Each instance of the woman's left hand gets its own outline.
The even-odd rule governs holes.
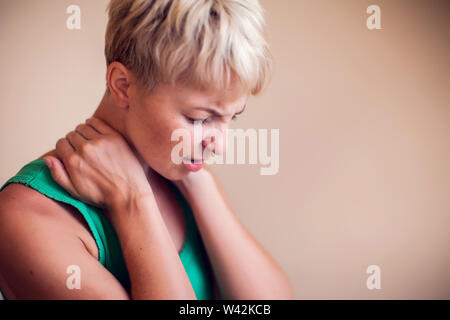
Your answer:
[[[138,160],[137,153],[131,147],[122,135],[100,119],[92,117],[69,133],[57,142],[56,147],[57,157],[47,156],[43,159],[51,161],[50,171],[54,180],[73,196],[82,201],[101,208],[110,209],[116,205],[121,205],[132,199],[145,195],[153,195],[151,188],[146,175],[143,163]]]
[[[213,173],[210,168],[205,164],[204,164],[202,169],[196,172],[189,173],[186,177],[180,180],[176,180],[172,181],[182,193],[184,197],[188,200],[190,199],[191,193],[195,193],[195,190],[198,190],[211,187],[216,187],[213,185],[214,181]]]

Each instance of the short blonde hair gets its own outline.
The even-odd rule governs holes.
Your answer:
[[[107,8],[109,18],[105,38],[105,54],[107,65],[115,61],[120,62],[130,70],[144,89],[151,90],[159,83],[170,84],[185,83],[202,88],[228,88],[232,79],[237,78],[244,89],[254,95],[258,94],[264,87],[270,77],[273,61],[266,38],[263,10],[257,0],[111,0]]]

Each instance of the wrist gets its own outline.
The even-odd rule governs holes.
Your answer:
[[[210,171],[204,168],[199,171],[194,173],[191,173],[186,177],[180,180],[174,181],[174,183],[182,193],[188,200],[196,194],[205,192],[205,188],[209,188],[208,187],[213,179],[212,175]]]
[[[109,201],[107,205],[107,209],[113,214],[116,212],[122,212],[131,208],[139,206],[143,203],[151,201],[155,201],[153,192],[150,187],[145,189],[133,190],[128,190],[125,192],[118,192],[114,193],[110,198],[109,196]]]
[[[200,187],[206,183],[207,183],[208,179],[210,179],[211,175],[209,168],[203,167],[200,171],[191,173],[186,177],[180,181],[180,183],[183,187],[191,189]]]
[[[138,230],[142,230],[154,225],[162,220],[160,212],[153,194],[145,193],[141,193],[139,194],[134,194],[130,197],[126,198],[117,198],[109,211],[109,218],[120,240],[121,245],[124,250],[130,246],[130,236]]]

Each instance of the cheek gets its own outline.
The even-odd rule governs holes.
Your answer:
[[[165,139],[164,134],[167,129],[167,123],[162,116],[161,112],[149,106],[141,105],[134,110],[130,110],[128,117],[129,118],[127,122],[129,130],[133,132],[135,137],[139,139],[140,143],[144,143],[147,145],[153,145],[157,146],[163,143]]]
[[[161,149],[164,145],[164,138],[162,135],[164,128],[161,124],[161,122],[152,115],[145,113],[136,111],[135,113],[131,112],[127,115],[126,124],[126,129],[128,137],[145,160],[149,165],[154,166],[158,158],[161,153]]]
[[[168,146],[169,148],[168,153],[169,159],[171,156],[172,150],[179,145],[183,140],[183,146],[186,145],[191,147],[192,149],[192,142],[193,133],[192,126],[187,123],[183,123],[183,121],[175,121],[173,122],[172,122],[170,127],[168,127],[168,131],[167,133],[168,139],[167,141],[169,142]],[[177,140],[172,141],[171,138],[173,133],[177,132],[176,138],[177,136],[178,138],[180,134],[180,130],[182,134],[182,137]],[[184,141],[186,135],[187,136],[186,138],[190,140],[191,141],[187,141],[187,145],[185,141]]]
[[[146,126],[147,136],[146,134],[145,140],[151,150],[152,148],[153,157],[165,165],[161,162],[165,162],[167,166],[176,165],[171,160],[172,151],[180,142],[179,140],[175,141],[172,141],[172,134],[178,130],[182,130],[188,132],[192,135],[193,133],[191,126],[179,119],[161,119],[158,121],[149,121]]]

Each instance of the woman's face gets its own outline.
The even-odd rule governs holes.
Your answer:
[[[136,87],[130,87],[129,106],[125,121],[125,128],[129,139],[145,162],[154,170],[167,179],[172,180],[179,180],[185,178],[192,170],[182,163],[176,164],[172,159],[172,151],[176,145],[180,145],[181,140],[171,141],[172,133],[179,128],[190,134],[190,158],[197,160],[201,159],[206,147],[216,154],[222,154],[226,147],[226,132],[231,120],[244,109],[249,96],[248,92],[242,92],[238,86],[234,86],[228,90],[200,90],[186,86],[176,86],[160,85],[150,94],[144,94]],[[197,130],[201,128],[201,135],[197,135],[200,139],[194,140],[194,120],[201,120],[203,123],[195,122]]]

